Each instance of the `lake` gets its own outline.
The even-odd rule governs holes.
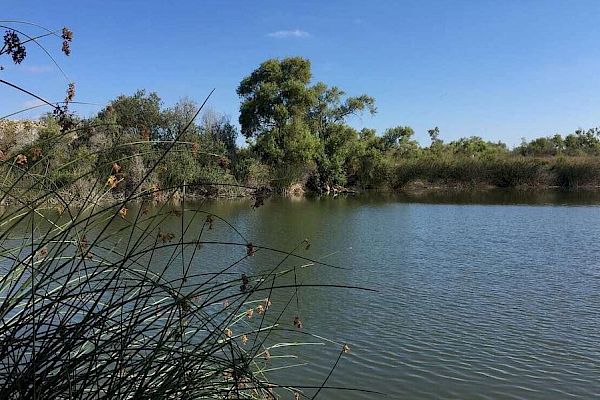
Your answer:
[[[226,219],[255,244],[290,250],[309,237],[312,247],[300,254],[347,269],[335,269],[322,266],[298,270],[298,281],[303,284],[340,284],[376,289],[376,293],[352,289],[301,288],[298,302],[282,320],[292,322],[295,313],[301,317],[305,329],[335,341],[336,345],[306,346],[293,353],[310,366],[274,371],[277,383],[318,385],[327,375],[340,349],[339,344],[347,341],[351,351],[343,356],[327,385],[369,389],[384,393],[390,398],[417,399],[459,398],[478,399],[539,399],[594,398],[600,395],[600,196],[592,193],[515,193],[498,191],[480,194],[437,194],[426,196],[370,196],[294,200],[272,199],[259,209],[252,209],[246,201],[204,203],[201,207]],[[236,271],[252,273],[274,263],[273,255],[259,254]],[[370,393],[323,391],[323,398],[346,399],[378,398]],[[273,303],[288,301],[291,294],[283,291],[273,294]],[[216,226],[214,235],[225,235],[229,228]]]
[[[238,232],[216,218],[213,230],[203,233],[203,241],[240,241],[240,234],[255,245],[290,251],[331,265],[310,265],[305,261],[262,249],[232,268],[230,273],[254,275],[267,272],[282,261],[281,268],[297,266],[296,280],[301,285],[296,302],[293,289],[277,290],[271,296],[274,311],[282,310],[281,325],[287,329],[270,338],[276,342],[304,341],[304,346],[271,350],[274,383],[319,386],[328,375],[344,342],[351,348],[342,357],[326,385],[372,390],[388,396],[358,391],[322,390],[319,399],[588,399],[600,396],[600,193],[523,193],[496,191],[476,194],[384,195],[304,199],[269,198],[261,208],[253,209],[248,200],[185,203],[182,207],[209,211],[229,222]],[[244,257],[246,249],[217,245],[203,245],[193,267],[197,274],[218,270]],[[189,213],[165,219],[160,229],[175,232],[189,222]],[[375,291],[330,287],[309,287],[322,284],[355,286]],[[297,314],[302,319],[302,331],[295,329],[292,321]],[[201,216],[190,226],[190,232],[197,232],[203,220]],[[318,340],[301,332],[309,332],[332,341]],[[167,272],[175,279],[181,270],[174,268]],[[308,237],[311,245],[307,250],[303,242]],[[282,362],[276,357],[294,355]],[[158,258],[153,263],[160,266],[164,260]],[[132,205],[129,216],[136,214]],[[302,366],[278,369],[297,364]]]

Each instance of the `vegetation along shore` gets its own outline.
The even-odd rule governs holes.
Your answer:
[[[357,129],[349,125],[348,118],[363,113],[376,113],[375,99],[367,95],[348,96],[340,89],[321,82],[313,83],[309,60],[298,57],[267,60],[240,82],[237,92],[241,100],[238,129],[229,118],[214,111],[205,112],[200,122],[192,124],[158,168],[150,173],[144,184],[139,184],[162,149],[171,145],[176,135],[191,118],[197,106],[190,99],[183,99],[173,106],[165,107],[157,93],[141,90],[131,95],[118,96],[91,118],[74,118],[71,129],[65,130],[51,114],[34,121],[0,120],[0,153],[4,189],[18,185],[14,167],[31,168],[29,176],[37,176],[58,192],[74,201],[88,194],[98,181],[105,181],[112,197],[127,197],[135,190],[140,192],[185,187],[189,195],[212,197],[248,195],[250,187],[276,193],[314,193],[318,194],[375,190],[397,191],[402,190],[444,189],[479,190],[491,187],[533,189],[556,187],[566,189],[597,189],[600,185],[600,130],[596,128],[534,139],[510,150],[502,141],[495,143],[471,136],[445,143],[437,126],[428,131],[431,141],[426,147],[413,139],[414,130],[407,126],[396,126],[379,133],[372,129]],[[238,146],[240,133],[246,140],[246,146]]]

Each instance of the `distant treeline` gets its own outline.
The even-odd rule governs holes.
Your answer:
[[[229,119],[214,112],[207,112],[191,126],[155,170],[149,171],[182,128],[189,123],[196,109],[192,101],[184,99],[172,107],[164,107],[158,95],[142,91],[118,97],[92,118],[75,120],[73,127],[65,131],[50,114],[35,125],[4,122],[0,127],[0,155],[7,177],[14,172],[14,166],[30,169],[28,176],[37,176],[53,188],[76,197],[103,180],[112,188],[112,195],[151,188],[137,186],[148,171],[152,177],[144,184],[159,188],[174,188],[184,185],[193,193],[212,196],[242,194],[243,189],[231,189],[238,186],[265,187],[281,193],[296,184],[311,192],[320,193],[347,189],[397,190],[421,187],[538,187],[557,186],[565,188],[598,187],[600,182],[600,130],[595,129],[539,138],[510,149],[503,143],[486,141],[479,137],[469,137],[445,143],[437,127],[428,131],[431,140],[429,146],[422,146],[413,138],[414,132],[409,126],[396,126],[378,134],[372,129],[355,129],[347,123],[348,117],[365,112],[376,113],[375,100],[366,94],[351,98],[338,88],[311,82],[310,61],[295,57],[280,60],[272,59],[263,63],[239,84],[237,92],[241,99],[239,122],[241,133]],[[239,132],[246,138],[247,145],[241,148],[236,145]],[[3,185],[16,183],[5,177]]]

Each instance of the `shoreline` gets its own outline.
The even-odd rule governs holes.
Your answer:
[[[290,189],[280,192],[270,189],[264,198],[278,198],[293,199],[351,197],[374,194],[418,197],[432,195],[440,196],[471,195],[491,194],[496,193],[531,195],[548,193],[565,194],[600,194],[600,185],[584,185],[568,188],[557,185],[521,185],[513,187],[503,187],[486,184],[444,183],[435,183],[419,180],[415,180],[395,189],[389,188],[368,189],[337,187],[327,192],[319,193],[308,189],[299,184],[292,184]],[[195,191],[190,191],[185,194],[186,201],[212,201],[216,202],[249,199],[247,200],[257,199],[255,192],[260,192],[260,188],[253,189],[245,188],[236,192],[208,194]],[[182,202],[184,196],[180,191],[176,191],[171,194],[162,194],[157,197],[141,194],[135,196],[126,202],[133,204],[151,203],[160,204],[172,203],[177,204]],[[98,201],[88,201],[87,205],[94,203],[99,206],[116,205],[124,202],[126,196],[116,195],[105,197]],[[62,193],[62,197],[70,197],[70,206],[79,207],[85,204],[83,201],[72,197],[83,197],[72,193],[66,194]],[[62,203],[55,198],[51,198],[41,202],[37,206],[59,207]],[[18,202],[5,200],[0,207],[11,207],[19,204],[24,205],[27,201]]]

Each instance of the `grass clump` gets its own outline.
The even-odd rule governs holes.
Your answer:
[[[277,251],[253,243],[224,220],[189,203],[186,184],[161,188],[151,181],[153,175],[181,144],[191,119],[164,149],[152,155],[154,163],[144,168],[126,190],[121,188],[133,166],[124,162],[141,156],[146,144],[127,143],[132,152],[112,161],[106,154],[115,152],[117,147],[78,156],[77,163],[90,159],[105,161],[92,168],[71,175],[68,165],[63,167],[65,174],[58,185],[57,178],[42,173],[54,145],[60,146],[61,138],[75,133],[69,129],[47,139],[47,146],[37,159],[1,161],[5,174],[1,200],[11,198],[11,207],[1,208],[0,221],[0,393],[6,399],[52,398],[136,398],[219,399],[238,398],[261,399],[276,398],[284,392],[303,393],[318,392],[327,384],[312,388],[281,386],[269,379],[269,371],[291,366],[296,355],[286,352],[306,342],[299,337],[324,342],[302,327],[298,310],[294,322],[282,320],[291,312],[303,285],[296,277],[296,264],[325,265],[297,253],[306,246],[302,242],[290,251]],[[221,246],[228,255],[239,254],[230,262],[199,269],[206,248]],[[245,261],[259,252],[272,254],[273,265],[260,273],[242,268]],[[233,231],[238,240],[221,240],[213,233],[216,226]],[[203,185],[206,190],[231,184],[217,181]],[[289,340],[282,344],[272,339],[274,331]],[[64,197],[78,184],[79,198]],[[176,199],[179,207],[173,210],[163,201]],[[272,305],[273,294],[286,301]],[[347,347],[338,342],[340,358]]]

